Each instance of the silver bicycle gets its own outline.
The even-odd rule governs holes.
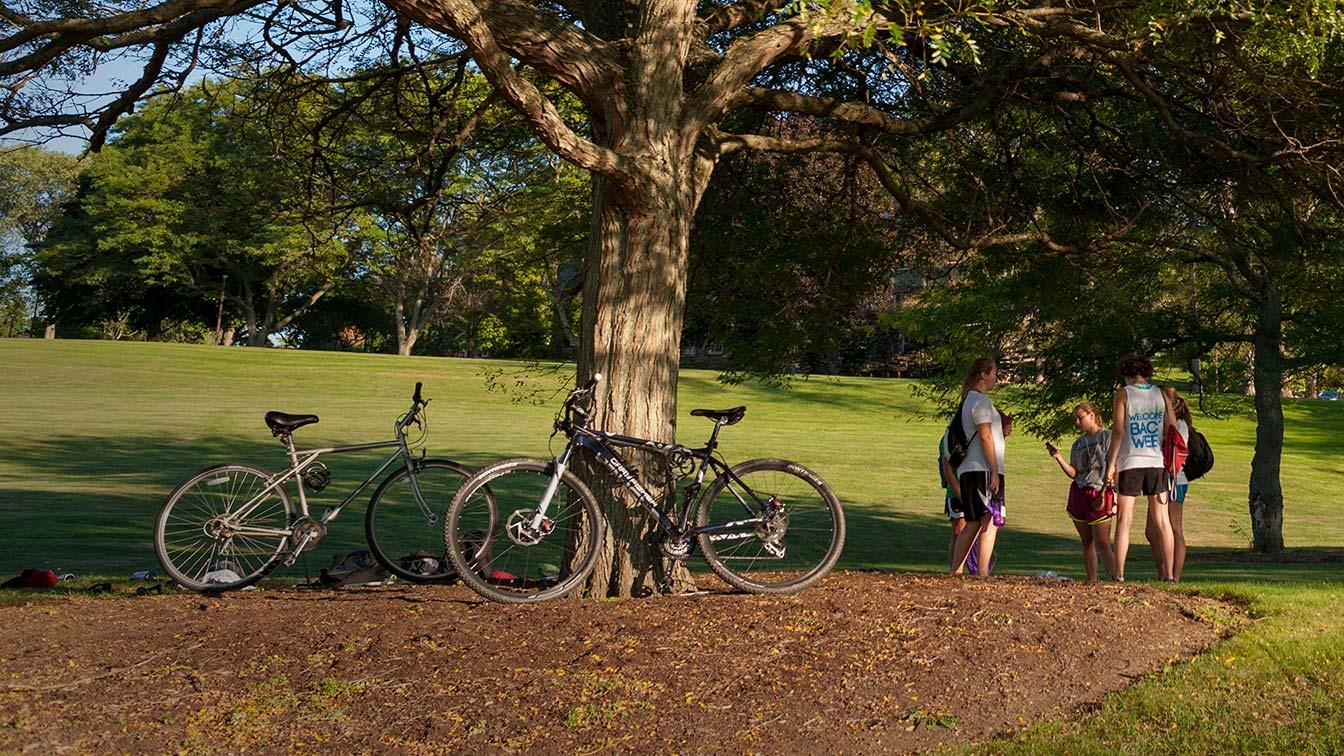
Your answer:
[[[425,401],[417,382],[410,409],[396,420],[393,440],[297,451],[291,435],[299,428],[319,422],[318,416],[267,412],[265,423],[282,442],[289,457],[289,469],[277,475],[243,463],[210,466],[183,480],[167,498],[157,518],[154,537],[157,557],[168,576],[187,589],[218,593],[250,586],[281,565],[287,566],[323,540],[329,523],[352,501],[389,468],[396,468],[375,488],[366,511],[365,526],[370,552],[391,573],[413,582],[444,582],[456,576],[444,554],[442,516],[458,487],[473,471],[451,460],[426,458],[411,451],[426,438]],[[395,451],[342,501],[316,518],[309,513],[308,492],[319,493],[330,484],[330,471],[319,459],[323,455],[395,447]],[[413,425],[422,430],[419,439],[408,441],[408,429]],[[298,507],[294,503],[290,489],[297,491]]]

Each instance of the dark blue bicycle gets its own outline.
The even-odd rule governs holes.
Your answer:
[[[666,558],[681,561],[697,547],[712,570],[732,586],[751,593],[792,593],[810,586],[829,572],[841,553],[845,535],[844,515],[836,495],[818,475],[798,464],[778,459],[757,459],[729,467],[716,453],[720,430],[743,419],[745,406],[724,410],[692,410],[691,415],[706,417],[715,424],[708,442],[699,449],[609,433],[589,427],[595,388],[601,375],[569,393],[554,426],[568,441],[555,460],[513,459],[488,466],[465,481],[454,497],[445,519],[446,550],[463,581],[483,597],[507,603],[533,602],[563,596],[580,584],[594,568],[606,526],[595,495],[569,468],[578,449],[586,449],[656,519],[659,547]],[[671,479],[683,478],[681,511],[669,513],[640,482],[637,470],[619,454],[620,446],[659,454]]]

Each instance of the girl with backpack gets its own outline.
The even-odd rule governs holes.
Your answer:
[[[1189,487],[1189,480],[1184,469],[1177,473],[1169,507],[1169,516],[1174,544],[1172,579],[1177,582],[1181,579],[1186,553],[1186,546],[1183,531],[1183,507]],[[1193,427],[1192,416],[1187,403],[1177,392],[1174,387],[1167,386],[1162,389],[1176,419],[1176,428],[1182,439],[1189,444]]]
[[[1124,384],[1114,393],[1111,441],[1106,471],[1106,483],[1117,488],[1117,516],[1115,540],[1115,580],[1123,581],[1135,501],[1138,496],[1147,497],[1147,532],[1160,580],[1171,580],[1173,573],[1173,542],[1167,504],[1168,477],[1164,465],[1162,443],[1167,428],[1175,425],[1175,418],[1160,389],[1151,383],[1153,368],[1150,360],[1131,354],[1119,360],[1118,369]]]
[[[1082,542],[1086,575],[1089,582],[1097,581],[1097,555],[1098,549],[1107,575],[1115,577],[1115,562],[1110,543],[1110,524],[1115,514],[1106,503],[1103,493],[1106,465],[1110,447],[1111,431],[1104,427],[1101,414],[1097,406],[1088,401],[1078,405],[1074,412],[1075,425],[1084,433],[1073,443],[1068,460],[1050,443],[1046,443],[1047,450],[1063,471],[1073,482],[1069,488],[1066,510],[1073,522]]]
[[[993,359],[981,358],[973,362],[963,383],[961,405],[949,428],[950,458],[955,462],[965,526],[957,536],[952,562],[954,574],[961,574],[973,542],[977,552],[976,576],[987,577],[989,573],[997,532],[1003,521],[1004,511],[1003,500],[1004,418],[987,395],[997,383],[997,365]],[[964,457],[958,459],[958,451],[963,451]]]

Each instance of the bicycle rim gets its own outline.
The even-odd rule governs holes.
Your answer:
[[[455,493],[472,474],[469,470],[450,461],[430,459],[421,462],[415,480],[424,504],[417,500],[411,486],[410,476],[404,468],[388,476],[371,497],[366,514],[366,534],[371,553],[390,572],[403,579],[415,582],[443,582],[455,575],[444,549],[444,518]]]
[[[742,590],[758,593],[790,593],[807,587],[831,571],[844,545],[844,517],[838,501],[824,481],[804,467],[782,460],[756,460],[733,467],[735,480],[725,476],[717,479],[701,501],[697,522],[701,526],[734,524],[728,528],[700,534],[699,543],[707,563],[723,580]]]
[[[557,598],[576,588],[592,569],[596,559],[598,539],[602,525],[594,498],[577,478],[566,472],[547,510],[545,523],[539,531],[529,528],[550,478],[547,463],[534,460],[510,460],[484,469],[460,488],[450,509],[445,528],[445,540],[449,555],[464,583],[486,598],[507,603],[520,603]]]

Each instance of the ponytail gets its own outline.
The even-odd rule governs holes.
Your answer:
[[[993,358],[978,358],[972,363],[968,372],[963,382],[961,397],[964,398],[984,376],[991,372],[997,364]]]

